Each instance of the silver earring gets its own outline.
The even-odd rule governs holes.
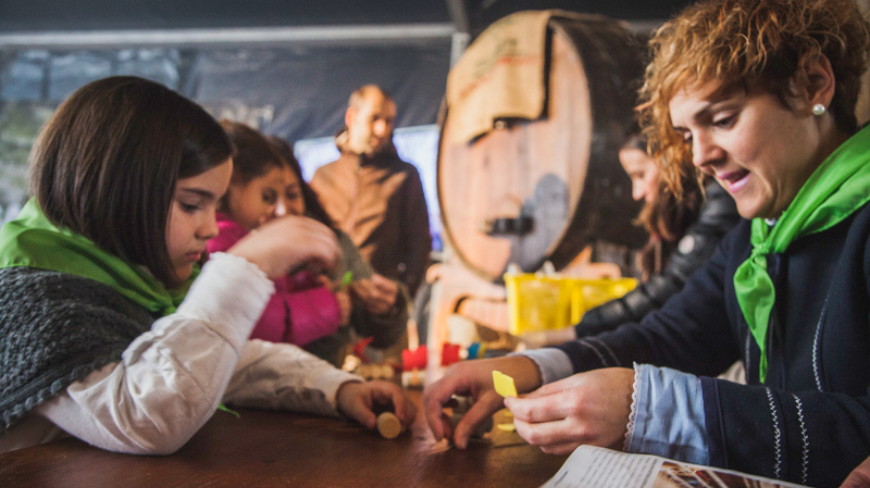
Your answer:
[[[825,105],[821,104],[822,103],[817,103],[812,106],[812,113],[817,116],[821,116],[825,113],[827,109],[826,109]]]

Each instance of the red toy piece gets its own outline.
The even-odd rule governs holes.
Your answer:
[[[413,350],[407,349],[402,350],[402,369],[405,371],[410,371],[416,369],[425,370],[428,360],[428,354],[427,347],[424,345]]]
[[[448,343],[444,343],[442,347],[441,364],[443,366],[448,366],[454,363],[459,362],[460,358],[460,345]]]

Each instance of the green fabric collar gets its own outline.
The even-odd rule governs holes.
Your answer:
[[[775,290],[767,269],[767,255],[785,252],[793,241],[803,236],[829,229],[843,220],[870,201],[870,125],[860,131],[835,150],[811,175],[790,204],[772,227],[762,218],[753,219],[751,226],[751,242],[753,248],[749,257],[737,269],[734,276],[735,292],[743,315],[760,350],[759,378],[762,383],[766,380],[767,368],[766,340],[770,317],[775,301]]]
[[[109,286],[136,303],[153,313],[164,315],[174,312],[184,297],[191,283],[198,273],[199,267],[195,268],[191,277],[178,289],[169,290],[142,266],[132,265],[116,255],[104,251],[88,239],[67,229],[57,228],[44,214],[32,198],[25,205],[16,219],[5,224],[0,231],[0,268],[7,267],[25,266],[71,274],[91,279]]]

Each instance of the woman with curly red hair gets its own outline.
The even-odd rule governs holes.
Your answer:
[[[474,425],[503,405],[511,409],[518,434],[547,452],[566,453],[584,443],[664,456],[818,486],[836,486],[870,451],[870,128],[860,128],[853,113],[870,46],[869,24],[852,0],[708,0],[694,4],[659,29],[651,39],[653,54],[641,93],[641,122],[666,182],[679,194],[679,175],[692,168],[716,179],[732,196],[744,221],[726,236],[714,255],[662,309],[610,332],[511,357],[460,363],[427,389],[424,402],[427,418],[437,438],[450,435],[463,448]],[[452,434],[441,420],[441,409],[453,393],[473,396],[476,401]],[[512,374],[523,397],[502,399],[492,388],[491,370]],[[744,362],[747,385],[712,377],[736,360]]]

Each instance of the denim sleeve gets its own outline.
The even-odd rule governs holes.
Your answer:
[[[671,369],[635,363],[635,382],[632,409],[625,446],[625,451],[652,454],[691,463],[704,465],[709,464],[709,458],[703,396],[702,396],[700,379],[696,376]]]

